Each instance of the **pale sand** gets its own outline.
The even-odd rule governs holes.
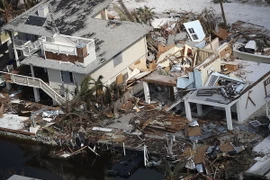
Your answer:
[[[128,9],[132,9],[144,6],[145,5],[151,8],[155,8],[154,11],[159,14],[164,13],[162,12],[173,10],[178,12],[182,10],[187,11],[199,12],[206,8],[213,8],[217,13],[221,14],[220,6],[219,4],[215,4],[210,1],[212,0],[123,0]],[[227,22],[231,24],[232,23],[240,20],[252,23],[263,26],[268,29],[270,29],[270,5],[264,2],[260,4],[262,6],[247,4],[242,4],[233,2],[231,3],[224,3],[224,8],[226,15]]]

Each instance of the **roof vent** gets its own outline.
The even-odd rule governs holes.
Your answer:
[[[38,15],[41,17],[46,17],[48,15],[49,11],[48,5],[43,5],[39,7],[38,10]]]

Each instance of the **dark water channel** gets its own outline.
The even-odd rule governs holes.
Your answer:
[[[124,178],[117,178],[107,177],[106,174],[107,165],[110,164],[111,155],[109,153],[105,153],[99,158],[92,156],[82,156],[74,158],[69,161],[59,160],[61,159],[55,159],[48,157],[49,147],[46,147],[12,139],[8,139],[0,136],[0,180],[5,180],[13,174],[17,174],[41,179],[46,180],[103,180],[107,179],[112,180],[121,180]],[[130,180],[139,180],[150,179],[159,180],[163,179],[163,174],[153,169],[139,168],[133,175],[128,178]]]

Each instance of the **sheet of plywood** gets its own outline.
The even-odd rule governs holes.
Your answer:
[[[132,65],[131,64],[130,69],[134,70],[136,68],[142,71],[146,71],[148,69],[146,64],[146,60],[141,59],[137,61]]]
[[[194,159],[194,160],[196,164],[203,163],[205,160],[205,152],[208,148],[210,146],[205,145],[204,146],[200,146],[196,149],[196,153]]]
[[[123,83],[123,76],[124,75],[120,74],[116,77],[116,84],[118,85]]]
[[[201,134],[201,129],[198,125],[197,127],[188,127],[188,134],[189,138],[191,136],[200,136]]]

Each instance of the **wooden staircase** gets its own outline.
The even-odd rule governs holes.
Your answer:
[[[42,89],[44,92],[60,105],[64,103],[67,100],[64,98],[59,94],[52,88],[49,85],[39,78],[32,77],[15,74],[2,71],[0,71],[0,74],[6,74],[10,76],[10,82],[16,84],[29,87],[38,88]]]

